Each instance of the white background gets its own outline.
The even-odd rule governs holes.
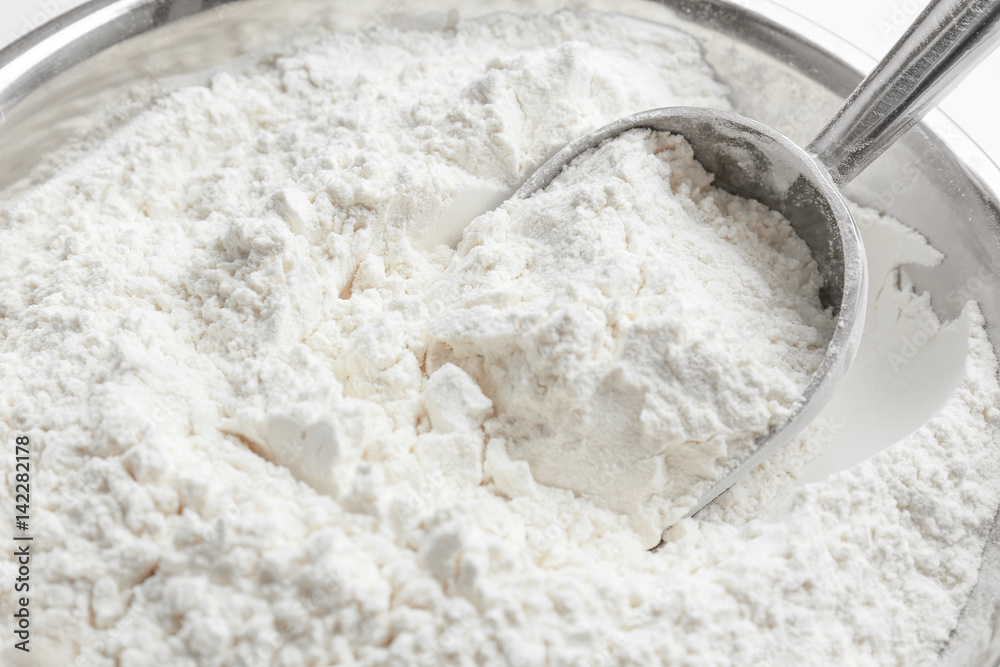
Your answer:
[[[841,0],[834,2],[819,0],[775,0],[834,32],[873,56],[880,59],[929,0]],[[1000,164],[1000,125],[995,107],[1000,101],[1000,52],[996,52],[941,104],[943,109],[988,152],[996,163]],[[87,0],[0,0],[0,47],[59,14],[81,4]]]

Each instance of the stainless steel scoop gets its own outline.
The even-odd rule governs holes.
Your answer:
[[[840,190],[926,114],[996,46],[1000,22],[1000,0],[933,0],[875,70],[863,81],[812,143],[805,150],[772,128],[734,113],[704,108],[676,107],[649,110],[614,122],[574,142],[543,164],[514,195],[522,199],[545,187],[577,156],[630,129],[645,128],[683,135],[693,147],[696,159],[715,176],[715,185],[781,212],[811,249],[824,282],[820,297],[837,317],[836,328],[823,359],[788,421],[759,438],[747,458],[732,463],[728,473],[703,494],[687,516],[694,514],[803,430],[822,410],[853,361],[863,329],[867,292],[867,264],[861,239]]]

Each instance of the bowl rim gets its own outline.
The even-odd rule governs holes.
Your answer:
[[[0,134],[6,124],[5,110],[10,110],[48,82],[86,60],[115,45],[142,34],[204,12],[251,0],[203,0],[195,4],[182,0],[89,0],[31,31],[0,50]],[[860,80],[877,64],[877,59],[833,32],[774,0],[701,0],[702,4],[723,6],[732,11],[754,14],[780,28],[786,36],[807,46],[849,71]],[[968,177],[989,195],[994,207],[1000,210],[1000,167],[961,127],[942,110],[933,108],[917,126],[950,152]],[[646,0],[673,9],[685,4],[684,0]],[[102,29],[113,23],[118,23],[122,31],[111,34]]]

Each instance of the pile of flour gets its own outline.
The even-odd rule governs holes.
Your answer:
[[[642,488],[617,489],[602,477],[559,481],[552,469],[570,445],[568,429],[525,439],[517,429],[552,422],[575,430],[575,414],[599,415],[605,402],[562,403],[561,396],[601,384],[608,373],[571,357],[620,366],[612,378],[628,387],[653,387],[641,446],[658,447],[657,368],[644,361],[658,345],[681,352],[704,338],[726,350],[726,321],[755,311],[720,312],[719,304],[680,303],[657,320],[672,283],[698,277],[654,260],[669,233],[646,216],[660,207],[681,227],[702,220],[733,247],[776,259],[739,288],[773,310],[784,331],[731,353],[754,387],[737,384],[734,368],[704,385],[748,391],[751,409],[725,414],[718,396],[704,393],[673,436],[701,439],[714,413],[734,446],[775,419],[815,362],[830,325],[815,299],[815,269],[779,217],[711,190],[677,139],[635,132],[600,149],[547,193],[478,219],[454,251],[462,226],[507,197],[542,160],[587,130],[641,109],[680,104],[729,107],[692,39],[662,27],[611,14],[566,11],[550,16],[491,15],[439,31],[377,30],[327,37],[313,46],[263,59],[253,71],[168,95],[81,161],[3,208],[0,235],[0,438],[28,433],[35,444],[33,632],[30,662],[4,644],[4,663],[40,665],[409,665],[928,664],[944,645],[971,589],[1000,493],[997,363],[976,309],[969,307],[969,353],[959,390],[935,420],[870,461],[799,492],[788,507],[767,491],[804,463],[820,425],[694,518],[680,521],[654,553],[644,511],[670,513],[663,503],[634,504]],[[564,383],[566,366],[586,370],[566,392],[530,387],[531,374]],[[868,230],[915,240],[899,223],[865,212]],[[638,184],[658,182],[687,195],[677,199]],[[719,320],[718,330],[680,316],[687,311]],[[588,168],[615,178],[586,188]],[[899,299],[926,312],[926,302],[905,290]],[[5,555],[0,574],[10,580],[15,563]],[[604,466],[577,458],[566,469]],[[686,378],[683,355],[670,372]],[[743,274],[738,262],[717,277]],[[2,507],[14,506],[5,484]],[[13,456],[0,461],[9,478]]]
[[[428,370],[450,361],[466,371],[491,400],[498,419],[486,424],[490,449],[528,462],[535,481],[567,489],[632,518],[634,528],[649,548],[658,545],[663,530],[680,519],[712,483],[748,455],[756,438],[785,421],[823,357],[835,321],[818,299],[822,280],[808,248],[779,214],[710,186],[711,176],[694,160],[692,148],[681,137],[635,129],[574,160],[546,190],[478,218],[469,227],[454,259],[430,297],[432,350]]]

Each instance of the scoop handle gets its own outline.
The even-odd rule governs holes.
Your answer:
[[[932,0],[888,54],[851,95],[838,112],[807,148],[830,172],[838,186],[846,185],[917,122],[945,96],[1000,43],[996,38],[1000,32],[1000,0]]]

